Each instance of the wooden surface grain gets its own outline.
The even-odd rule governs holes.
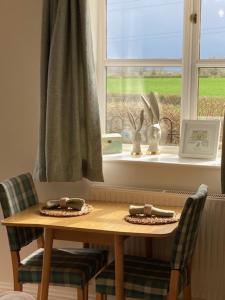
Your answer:
[[[41,216],[39,212],[40,204],[27,209],[22,212],[1,221],[3,225],[12,226],[19,226],[38,227],[60,229],[78,231],[86,231],[95,233],[98,232],[109,234],[144,236],[165,236],[171,234],[176,228],[178,223],[175,223],[163,225],[137,225],[128,223],[123,219],[128,213],[129,204],[125,203],[119,203],[99,201],[89,201],[87,202],[93,206],[93,211],[87,215],[76,217],[55,217]],[[182,208],[180,207],[162,207],[164,208],[173,210],[177,212],[181,212]]]

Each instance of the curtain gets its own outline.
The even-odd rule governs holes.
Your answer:
[[[41,97],[39,142],[38,157],[35,168],[34,177],[41,181],[78,181],[84,177],[94,181],[103,181],[102,169],[101,138],[96,83],[93,54],[89,12],[87,0],[43,0],[43,6],[42,38],[41,45]]]
[[[222,145],[222,149],[221,166],[221,191],[224,195],[225,193],[225,117],[224,115],[223,128]]]

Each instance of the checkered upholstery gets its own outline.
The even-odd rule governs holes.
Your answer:
[[[157,300],[166,299],[170,278],[170,262],[161,261],[157,260],[152,260],[148,258],[135,256],[130,256],[126,255],[124,258],[124,283],[125,295],[126,297],[144,299]],[[96,279],[96,291],[99,293],[111,295],[115,295],[115,265],[113,261],[112,263],[105,268]],[[180,289],[184,286],[187,276],[185,271],[181,273],[180,282]]]
[[[207,195],[207,190],[208,190],[206,185],[202,184],[199,188],[195,195],[191,196],[186,200],[179,223],[175,236],[173,247],[171,266],[172,269],[182,270],[186,268],[189,264],[191,260],[194,250],[197,238],[198,231],[202,213],[205,203]]]
[[[98,249],[86,249],[53,249],[52,256],[50,279],[50,284],[59,285],[69,286],[82,287],[106,264],[107,260],[107,251]],[[43,253],[43,249],[39,249],[33,253],[21,262],[21,266],[19,268],[19,282],[24,283],[39,283],[41,280],[42,267]]]
[[[124,256],[124,287],[126,297],[143,299],[158,300],[166,300],[169,287],[171,270],[176,269],[180,270],[179,287],[179,292],[183,289],[187,282],[187,267],[194,251],[200,219],[207,195],[207,185],[201,185],[195,195],[189,197],[186,201],[175,236],[171,262],[152,260],[148,258],[131,256]],[[98,293],[115,295],[115,267],[113,262],[104,269],[96,278],[96,290]]]
[[[27,173],[28,174],[23,174],[4,181],[0,183],[0,200],[3,212],[4,217],[6,218],[24,210],[25,209],[38,203],[37,195],[31,174]],[[10,227],[7,227],[7,230],[10,248],[11,251],[19,251],[22,247],[27,245],[31,242],[36,239],[43,234],[43,230],[40,228],[11,227]]]
[[[56,285],[83,287],[92,277],[96,275],[107,262],[107,251],[95,249],[53,249],[52,255],[50,283]],[[8,217],[20,212],[29,207],[38,203],[37,195],[33,181],[32,176],[28,173],[3,181],[0,185],[0,199],[4,217]],[[19,282],[24,283],[37,283],[41,281],[43,257],[43,249],[38,249],[22,261],[19,267]],[[13,227],[7,226],[8,237],[11,251],[20,251],[22,247],[27,245],[38,237],[43,234],[43,230],[38,228],[31,228]]]

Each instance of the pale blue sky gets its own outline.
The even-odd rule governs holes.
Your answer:
[[[183,30],[183,0],[108,0],[108,58],[182,58]],[[225,0],[202,0],[201,33],[201,58],[225,58]]]

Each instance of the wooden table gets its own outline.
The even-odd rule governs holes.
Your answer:
[[[128,212],[128,203],[120,203],[97,201],[88,201],[93,207],[93,211],[89,214],[84,216],[63,218],[41,216],[39,212],[39,206],[34,206],[19,213],[3,220],[2,224],[10,226],[42,227],[45,231],[45,239],[44,256],[41,289],[41,300],[48,300],[49,275],[52,247],[54,239],[74,241],[89,243],[112,245],[114,246],[115,256],[115,266],[116,278],[115,282],[116,286],[116,300],[124,300],[123,277],[123,264],[124,242],[125,238],[130,236],[147,237],[162,237],[170,235],[176,228],[178,223],[163,225],[136,225],[125,222],[124,217]],[[182,208],[174,207],[168,208],[180,212]]]

